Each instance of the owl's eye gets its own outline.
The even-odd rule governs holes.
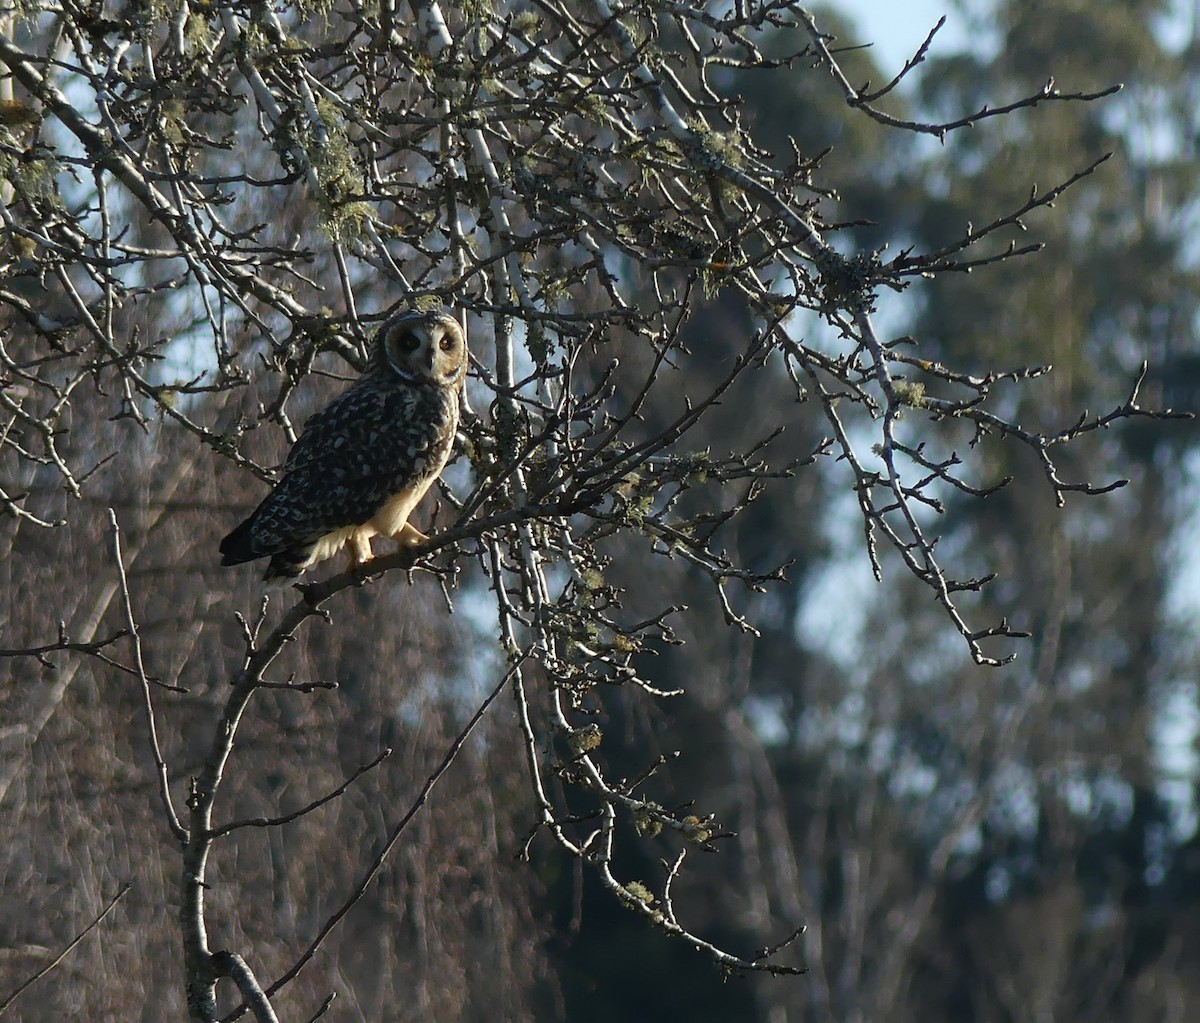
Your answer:
[[[441,351],[447,352],[451,351],[455,345],[454,339],[449,334],[442,337],[440,344]]]
[[[417,336],[412,333],[405,333],[398,338],[397,342],[400,348],[407,351],[415,351],[418,347],[420,342]]]

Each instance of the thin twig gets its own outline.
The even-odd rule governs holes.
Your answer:
[[[114,907],[133,888],[132,883],[126,882],[112,898],[98,916],[73,939],[55,959],[21,984],[0,1003],[0,1014],[4,1013],[9,1007],[24,991],[58,967],[86,936],[100,924]]]
[[[170,829],[178,840],[183,841],[187,839],[187,830],[182,824],[174,806],[170,790],[168,766],[161,751],[150,687],[151,683],[146,673],[138,627],[134,616],[128,582],[123,560],[119,527],[115,511],[111,506],[108,510],[112,534],[112,549],[117,568],[128,632],[132,639],[137,673],[142,686],[143,702],[147,729],[159,784],[160,796]]]
[[[209,836],[214,839],[222,837],[236,830],[248,827],[276,827],[290,823],[343,795],[353,783],[377,766],[393,752],[390,747],[385,749],[371,761],[361,766],[336,789],[291,813],[271,818],[261,817],[239,819],[213,829]]]

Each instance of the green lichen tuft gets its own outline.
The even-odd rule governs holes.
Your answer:
[[[345,240],[357,237],[373,212],[365,201],[353,198],[364,191],[364,176],[358,164],[357,152],[350,140],[343,115],[336,105],[323,98],[317,101],[317,113],[324,131],[318,131],[315,125],[309,125],[299,140],[308,155],[322,190],[321,200],[322,226],[331,239]]]
[[[512,20],[512,30],[517,34],[528,37],[534,36],[541,26],[541,19],[535,12],[527,10],[519,13]]]
[[[412,308],[419,312],[427,313],[441,311],[443,307],[442,299],[439,296],[431,294],[424,294],[413,299],[411,303]]]
[[[924,384],[920,382],[914,382],[903,380],[895,380],[893,384],[893,389],[897,399],[900,403],[913,408],[924,408],[926,400]]]
[[[8,161],[7,176],[16,190],[23,198],[45,202],[58,207],[57,176],[59,168],[57,161],[50,158],[33,158]]]
[[[849,257],[843,256],[835,250],[826,248],[818,252],[814,259],[818,275],[821,311],[825,313],[848,311],[852,313],[873,311],[875,304],[874,289],[881,277],[881,267],[878,252],[861,252]]]
[[[648,804],[633,811],[633,823],[635,831],[640,837],[655,838],[662,832],[663,826],[659,818],[654,812],[658,807],[652,804]]]
[[[603,738],[602,730],[595,724],[590,724],[571,733],[567,739],[573,755],[577,757],[583,756],[599,748]]]
[[[646,885],[638,881],[631,881],[625,885],[624,889],[627,894],[632,900],[648,906],[653,904],[656,900],[653,894]]]
[[[706,844],[712,836],[712,831],[707,822],[694,815],[688,815],[680,822],[684,827],[684,832],[689,841],[699,844]]]

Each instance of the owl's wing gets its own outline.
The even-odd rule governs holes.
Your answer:
[[[251,517],[254,556],[268,555],[314,539],[333,530],[366,522],[395,494],[425,472],[436,472],[440,465],[432,465],[435,449],[445,450],[452,436],[450,417],[440,402],[430,409],[410,390],[351,389],[314,415],[306,423],[285,464],[281,481]]]
[[[367,442],[369,431],[363,428],[375,426],[396,415],[396,394],[389,394],[375,387],[360,386],[360,381],[307,419],[282,468],[283,477],[312,462],[324,460],[348,444],[357,446]]]

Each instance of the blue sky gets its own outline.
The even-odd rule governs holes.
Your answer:
[[[859,41],[872,43],[885,70],[895,74],[902,66],[905,60],[913,54],[940,17],[946,14],[947,20],[935,43],[941,53],[960,48],[965,38],[965,17],[953,10],[948,0],[903,0],[896,2],[881,0],[830,0],[832,6],[836,6],[851,16],[859,28]]]

